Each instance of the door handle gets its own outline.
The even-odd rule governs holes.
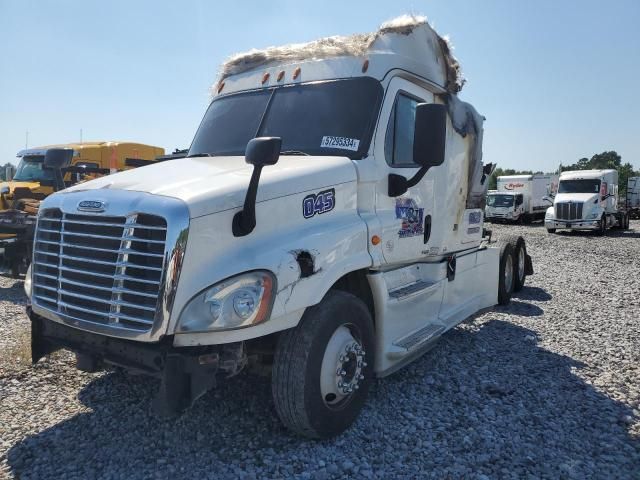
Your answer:
[[[424,220],[424,234],[423,241],[424,239],[424,244],[427,244],[430,238],[431,232],[432,223],[431,219],[431,215],[426,215],[425,219]]]

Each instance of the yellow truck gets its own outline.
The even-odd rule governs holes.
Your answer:
[[[46,196],[79,182],[118,171],[143,166],[150,163],[181,157],[176,154],[165,156],[164,148],[132,142],[86,142],[78,144],[53,145],[22,150],[17,155],[20,159],[14,178],[10,181],[0,183],[0,261],[9,267],[12,275],[16,276],[27,267],[31,255],[32,233],[39,204]],[[50,159],[56,157],[59,161],[54,165],[46,163],[45,157]]]
[[[73,149],[73,155],[69,165],[63,168],[64,174],[63,178],[66,186],[103,174],[110,173],[134,167],[136,161],[145,162],[153,161],[165,153],[163,148],[139,143],[110,141],[99,141],[38,147],[22,150],[17,155],[20,159],[15,175],[12,181],[0,183],[0,210],[19,207],[13,203],[23,198],[41,200],[56,190],[54,172],[44,167],[44,157],[48,149],[56,148]]]

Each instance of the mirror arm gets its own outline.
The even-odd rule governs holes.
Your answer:
[[[394,174],[389,174],[388,179],[388,195],[391,197],[396,197],[405,193],[410,188],[418,184],[430,168],[430,166],[422,166],[411,179],[407,180],[405,176]]]
[[[254,165],[249,185],[245,199],[243,209],[234,215],[232,225],[232,231],[234,236],[237,237],[245,236],[252,232],[256,225],[256,212],[255,214],[257,191],[260,177],[263,166],[261,165]]]

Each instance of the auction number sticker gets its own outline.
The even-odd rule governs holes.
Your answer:
[[[346,150],[357,151],[359,147],[359,140],[350,138],[343,137],[329,136],[323,136],[321,143],[321,148],[344,149]]]

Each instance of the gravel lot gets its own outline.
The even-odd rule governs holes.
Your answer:
[[[201,398],[193,409],[174,420],[160,420],[150,415],[150,400],[157,386],[155,380],[114,372],[87,375],[74,369],[72,356],[61,352],[31,368],[27,362],[29,325],[23,310],[22,282],[0,277],[0,477],[27,479],[44,478],[325,478],[621,478],[640,479],[640,221],[634,221],[629,232],[610,232],[605,239],[588,234],[548,235],[542,226],[493,226],[494,237],[510,233],[524,234],[537,272],[509,306],[499,307],[459,326],[444,337],[435,349],[396,375],[375,382],[367,407],[354,427],[336,440],[317,442],[302,440],[282,429],[274,413],[268,379],[242,376]]]

